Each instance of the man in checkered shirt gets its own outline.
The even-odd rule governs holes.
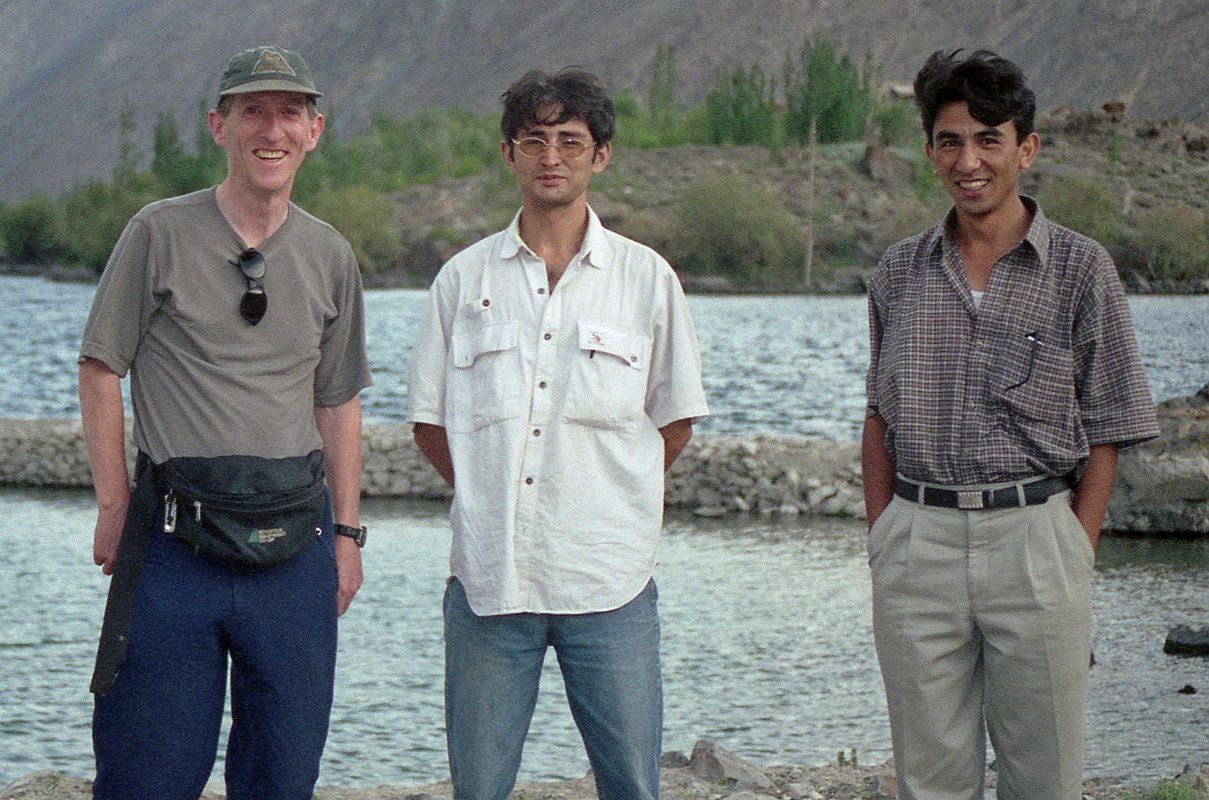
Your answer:
[[[868,407],[862,445],[876,646],[886,690],[900,797],[904,800],[974,800],[983,796],[987,731],[996,754],[1000,800],[1078,800],[1082,789],[1084,704],[1090,651],[1090,580],[1098,536],[1112,488],[1118,449],[1156,436],[1158,431],[1125,300],[1113,263],[1099,243],[1047,220],[1035,201],[1018,193],[1019,174],[1035,160],[1041,142],[1032,127],[1036,101],[1017,65],[988,52],[936,52],[916,77],[915,90],[927,139],[925,153],[955,204],[941,224],[890,247],[869,282],[871,360],[867,381]]]

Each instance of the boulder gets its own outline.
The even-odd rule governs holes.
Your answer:
[[[1159,404],[1156,409],[1161,433],[1158,439],[1120,451],[1116,482],[1105,525],[1108,530],[1176,535],[1209,535],[1209,383],[1192,397],[1172,399]]]
[[[688,767],[691,772],[702,780],[712,783],[726,783],[741,788],[751,787],[769,789],[773,786],[771,779],[763,771],[709,740],[699,740],[694,746]]]
[[[1177,625],[1169,630],[1164,645],[1164,652],[1168,654],[1195,656],[1209,656],[1209,627],[1196,629],[1186,625]]]

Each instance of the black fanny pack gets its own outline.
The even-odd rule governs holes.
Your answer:
[[[261,566],[277,564],[299,555],[317,538],[326,501],[322,453],[318,449],[305,456],[275,459],[250,456],[188,457],[173,458],[154,466],[157,489],[162,501],[162,530],[187,543],[200,555],[228,565]]]

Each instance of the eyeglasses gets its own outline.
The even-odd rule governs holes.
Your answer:
[[[258,250],[250,248],[240,253],[238,261],[228,261],[234,266],[239,267],[247,282],[247,289],[239,304],[239,312],[242,318],[251,325],[256,325],[262,320],[267,310],[267,296],[264,289],[263,279],[266,269],[265,258]]]
[[[527,157],[539,157],[544,155],[548,148],[555,147],[560,156],[566,159],[574,159],[583,154],[588,147],[590,143],[580,139],[561,139],[556,142],[550,142],[538,137],[528,137],[524,138],[511,140],[518,150]]]

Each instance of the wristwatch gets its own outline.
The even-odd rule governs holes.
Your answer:
[[[348,537],[354,540],[359,547],[364,547],[366,542],[367,534],[367,530],[364,525],[356,527],[340,524],[336,524],[334,527],[335,534]]]

